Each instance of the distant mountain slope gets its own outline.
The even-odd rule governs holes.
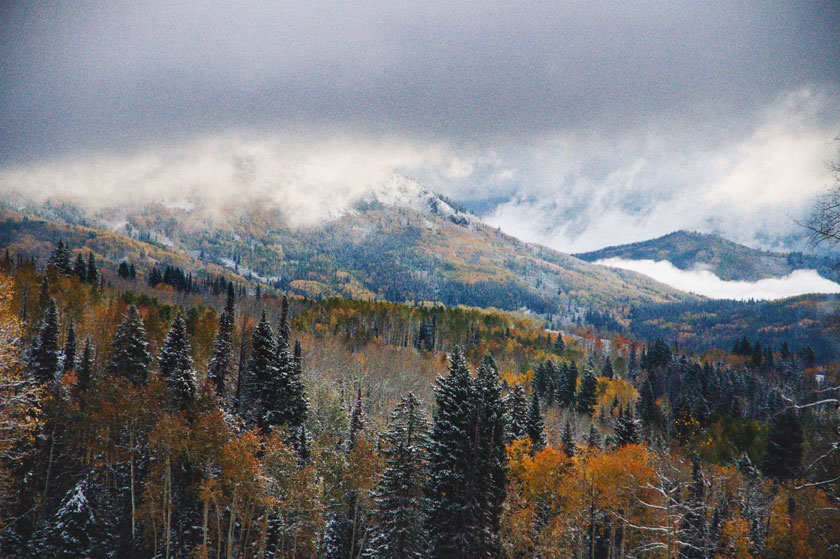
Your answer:
[[[143,254],[164,262],[169,254],[183,267],[204,266],[224,267],[284,291],[312,297],[336,296],[397,301],[432,301],[511,310],[524,309],[540,314],[569,318],[587,308],[614,308],[640,304],[690,300],[695,298],[635,273],[596,266],[566,254],[520,241],[486,225],[454,203],[426,191],[410,181],[403,180],[332,219],[306,228],[289,228],[280,212],[253,202],[234,207],[205,208],[200,200],[131,208],[112,208],[91,213],[70,205],[28,206],[25,210],[44,219],[42,228],[52,230],[39,235],[35,223],[4,217],[0,247],[12,245],[37,246],[42,255],[62,227],[83,225],[91,231],[107,229],[110,244],[122,238],[131,251],[112,246],[106,253],[115,259],[126,253],[139,255],[136,242],[155,248]]]
[[[725,239],[715,235],[683,231],[678,231],[661,237],[642,242],[610,247],[591,252],[576,254],[577,258],[590,262],[614,257],[632,260],[643,260],[668,261],[678,268],[688,270],[700,266],[712,271],[720,278],[726,280],[755,281],[760,279],[785,276],[797,269],[815,269],[825,277],[836,281],[839,275],[836,268],[836,263],[828,259],[795,253],[772,252],[751,248]]]

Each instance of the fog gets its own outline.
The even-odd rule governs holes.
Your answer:
[[[682,270],[667,261],[639,260],[630,260],[619,258],[597,260],[596,264],[639,272],[677,289],[715,299],[754,300],[774,300],[806,294],[821,293],[840,293],[840,285],[820,276],[815,270],[796,270],[789,275],[784,277],[762,279],[754,282],[744,281],[727,281],[720,278],[711,271],[702,269]]]

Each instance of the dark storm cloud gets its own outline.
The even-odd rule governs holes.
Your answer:
[[[0,161],[34,160],[82,150],[130,149],[162,141],[176,141],[228,129],[304,127],[327,134],[333,129],[480,144],[507,138],[526,138],[564,129],[618,130],[652,119],[680,119],[687,123],[725,122],[731,127],[750,119],[751,112],[786,91],[809,85],[836,89],[840,76],[840,10],[836,2],[578,2],[451,2],[436,4],[412,2],[246,2],[193,2],[177,5],[161,2],[22,3],[2,9],[2,65]]]

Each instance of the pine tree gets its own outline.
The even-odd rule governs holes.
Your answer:
[[[565,349],[565,345],[561,333],[558,334],[555,340],[553,348],[555,353],[562,355]]]
[[[468,366],[460,348],[456,347],[450,356],[449,375],[437,378],[435,390],[437,404],[431,436],[429,459],[429,478],[425,491],[428,501],[426,524],[429,540],[429,557],[436,559],[452,559],[482,557],[481,548],[483,520],[474,489],[476,478],[474,452],[472,434],[475,430],[474,389]]]
[[[641,441],[641,429],[637,420],[633,417],[633,413],[628,405],[625,409],[619,408],[619,415],[615,423],[614,432],[615,430],[615,443],[618,448],[629,444],[639,444]]]
[[[597,380],[591,368],[587,367],[584,372],[581,382],[580,392],[577,396],[577,411],[582,414],[592,415],[595,409],[597,393]]]
[[[696,457],[693,462],[692,481],[689,487],[689,494],[685,504],[685,512],[679,528],[679,539],[681,543],[680,557],[686,559],[705,559],[711,556],[708,544],[707,533],[707,507],[705,491],[706,487],[706,481],[700,470],[699,462]]]
[[[47,273],[46,272],[43,276],[39,292],[38,309],[39,313],[44,313],[49,306],[51,301],[50,290],[50,286]]]
[[[613,379],[614,375],[614,370],[609,356],[607,356],[602,371],[602,376],[609,379]]]
[[[60,239],[48,260],[47,264],[56,268],[62,273],[66,275],[72,275],[73,271],[70,259],[70,253],[69,249],[62,239]]]
[[[506,494],[506,471],[507,459],[505,443],[505,410],[498,368],[493,357],[487,354],[478,369],[474,380],[476,421],[474,447],[476,474],[476,489],[479,500],[478,506],[481,511],[483,530],[479,550],[488,557],[498,557],[501,552],[501,544],[498,537],[502,507]]]
[[[54,515],[47,523],[42,532],[36,538],[34,553],[41,557],[48,557],[56,559],[91,559],[97,556],[96,549],[96,536],[101,530],[102,525],[96,516],[88,496],[88,481],[84,479],[76,484],[66,495]]]
[[[375,495],[378,522],[374,529],[365,557],[372,559],[401,559],[425,557],[426,535],[423,524],[424,512],[423,486],[426,476],[428,436],[429,427],[420,403],[412,393],[400,400],[392,414],[389,429],[382,437],[383,443],[382,453],[387,467],[380,476]]]
[[[652,377],[655,373],[651,372],[646,380],[642,384],[639,404],[638,409],[641,418],[645,425],[648,426],[658,423],[659,417],[659,410],[655,400],[652,384]]]
[[[60,359],[59,340],[59,326],[57,308],[54,300],[50,299],[47,309],[38,332],[29,351],[28,358],[28,367],[34,381],[40,385],[54,380],[58,372]]]
[[[578,373],[576,365],[573,361],[571,365],[565,364],[561,367],[560,384],[555,396],[555,401],[559,405],[566,408],[575,406],[576,400],[577,381]]]
[[[87,266],[83,257],[81,253],[79,253],[75,261],[73,268],[73,272],[78,278],[82,282],[86,281],[87,275]]]
[[[213,384],[217,394],[220,398],[224,399],[226,394],[226,385],[228,373],[233,359],[233,338],[235,307],[235,299],[232,281],[227,287],[227,298],[225,307],[219,317],[219,325],[213,349],[213,355],[208,365],[208,377]]]
[[[77,381],[75,389],[79,393],[86,393],[91,386],[93,374],[93,350],[91,344],[90,337],[86,337],[84,348],[76,368]]]
[[[357,384],[357,390],[356,399],[351,412],[347,436],[345,443],[345,450],[348,452],[354,448],[359,435],[364,429],[366,425],[366,418],[363,407],[364,404],[361,384]]]
[[[93,285],[98,285],[100,282],[100,275],[98,269],[96,265],[94,253],[92,252],[89,253],[88,261],[86,277],[87,282]]]
[[[125,377],[132,381],[136,386],[142,386],[147,383],[149,371],[152,363],[152,357],[148,351],[147,335],[138,311],[135,305],[130,305],[122,323],[117,326],[116,332],[111,344],[111,357],[105,369],[112,375]]]
[[[526,426],[528,410],[528,401],[526,398],[524,389],[521,384],[516,384],[511,391],[506,400],[507,416],[508,441],[515,439],[523,439],[526,435]]]
[[[802,455],[803,433],[799,420],[792,409],[788,409],[773,417],[768,436],[766,451],[761,467],[764,474],[781,482],[795,478],[799,472]]]
[[[601,435],[599,431],[595,422],[590,422],[590,429],[588,435],[585,435],[585,442],[590,446],[594,448],[600,448],[601,442]]]
[[[289,373],[288,386],[286,400],[287,408],[285,418],[291,429],[301,428],[305,423],[309,408],[309,404],[305,392],[302,376],[302,349],[299,341],[295,341],[294,350]]]
[[[273,331],[263,311],[260,321],[252,336],[252,350],[250,359],[247,366],[246,380],[244,388],[243,400],[240,404],[240,409],[246,417],[250,417],[263,429],[269,428],[274,422],[275,418],[266,416],[266,404],[272,402],[277,394],[277,386],[280,374],[277,364],[276,345]]]
[[[281,309],[281,313],[278,331],[278,342],[281,340],[288,347],[290,343],[291,332],[290,325],[289,307],[288,298],[284,295],[282,300]]]
[[[544,429],[544,424],[540,410],[539,397],[536,391],[533,391],[531,395],[525,431],[532,443],[532,450],[535,452],[543,449],[546,443]]]
[[[72,320],[68,327],[68,331],[65,342],[63,353],[63,373],[66,373],[74,369],[76,354],[76,339],[74,326]]]
[[[567,418],[561,436],[562,447],[565,454],[570,457],[574,456],[576,450],[576,446],[573,433],[570,422]]]
[[[182,410],[195,400],[196,392],[196,383],[190,346],[187,337],[186,324],[180,311],[178,311],[165,340],[158,359],[160,370],[169,389],[172,404],[175,410]]]

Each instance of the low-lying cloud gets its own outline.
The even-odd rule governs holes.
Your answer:
[[[596,264],[638,272],[677,289],[715,299],[754,300],[774,300],[806,294],[823,293],[840,293],[840,285],[820,276],[815,270],[809,269],[796,270],[789,275],[778,278],[767,278],[752,282],[746,281],[727,281],[720,278],[711,271],[702,269],[684,270],[678,269],[670,261],[630,260],[619,258],[597,260]]]

